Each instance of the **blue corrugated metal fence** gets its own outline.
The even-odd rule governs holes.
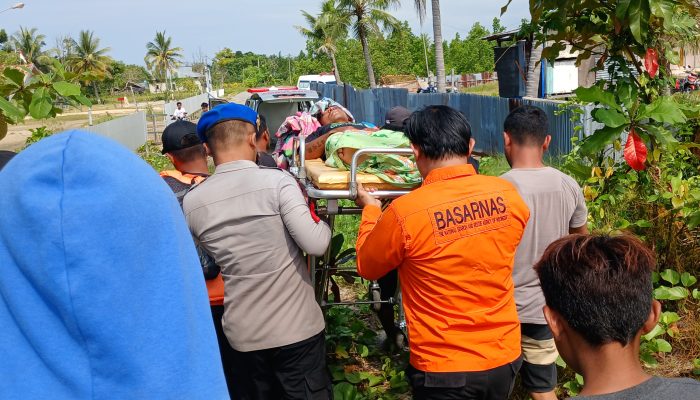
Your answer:
[[[543,109],[548,115],[552,140],[549,153],[554,156],[566,154],[571,151],[571,138],[578,134],[574,128],[577,124],[572,120],[573,112],[565,108],[562,103],[548,100],[524,99],[508,99],[498,97],[459,93],[443,94],[422,94],[410,93],[405,89],[382,88],[370,90],[357,90],[349,85],[328,85],[312,83],[311,89],[318,91],[321,96],[332,98],[347,107],[354,115],[357,120],[369,122],[379,126],[384,125],[384,116],[387,111],[396,106],[403,106],[414,111],[430,105],[448,105],[464,113],[471,123],[473,136],[477,143],[474,151],[493,154],[501,153],[503,149],[503,122],[512,108],[522,104],[534,105]]]

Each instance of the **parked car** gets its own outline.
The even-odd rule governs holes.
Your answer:
[[[322,83],[326,84],[331,85],[337,84],[334,74],[321,74],[319,75],[304,75],[299,77],[297,83],[297,89],[307,90],[311,88],[311,83]]]

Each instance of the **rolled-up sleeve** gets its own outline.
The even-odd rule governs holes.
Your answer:
[[[284,178],[280,183],[279,197],[280,211],[285,227],[299,247],[308,254],[318,256],[323,255],[328,247],[331,237],[331,231],[328,225],[323,222],[315,222],[311,215],[309,208],[299,187],[295,180],[290,176]]]
[[[383,214],[377,206],[367,206],[363,211],[356,247],[357,251],[357,266],[358,274],[366,279],[375,280],[380,278],[399,266],[403,261],[405,253],[405,241],[402,228],[391,205]]]

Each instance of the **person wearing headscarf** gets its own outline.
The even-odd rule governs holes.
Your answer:
[[[204,280],[194,244],[175,196],[156,172],[129,150],[108,139],[80,131],[70,131],[46,138],[16,156],[0,173],[0,327],[0,399],[229,399],[210,313]]]

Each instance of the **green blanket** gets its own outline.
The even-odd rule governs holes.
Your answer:
[[[409,148],[410,144],[408,139],[403,133],[389,130],[382,130],[375,132],[353,131],[338,132],[329,137],[326,143],[326,165],[343,170],[348,170],[351,166],[345,163],[338,154],[339,149],[360,149],[372,147],[387,148]],[[375,175],[381,179],[398,187],[407,188],[419,185],[422,179],[417,169],[413,156],[408,156],[392,154],[369,154],[366,159],[358,167],[359,171]]]

